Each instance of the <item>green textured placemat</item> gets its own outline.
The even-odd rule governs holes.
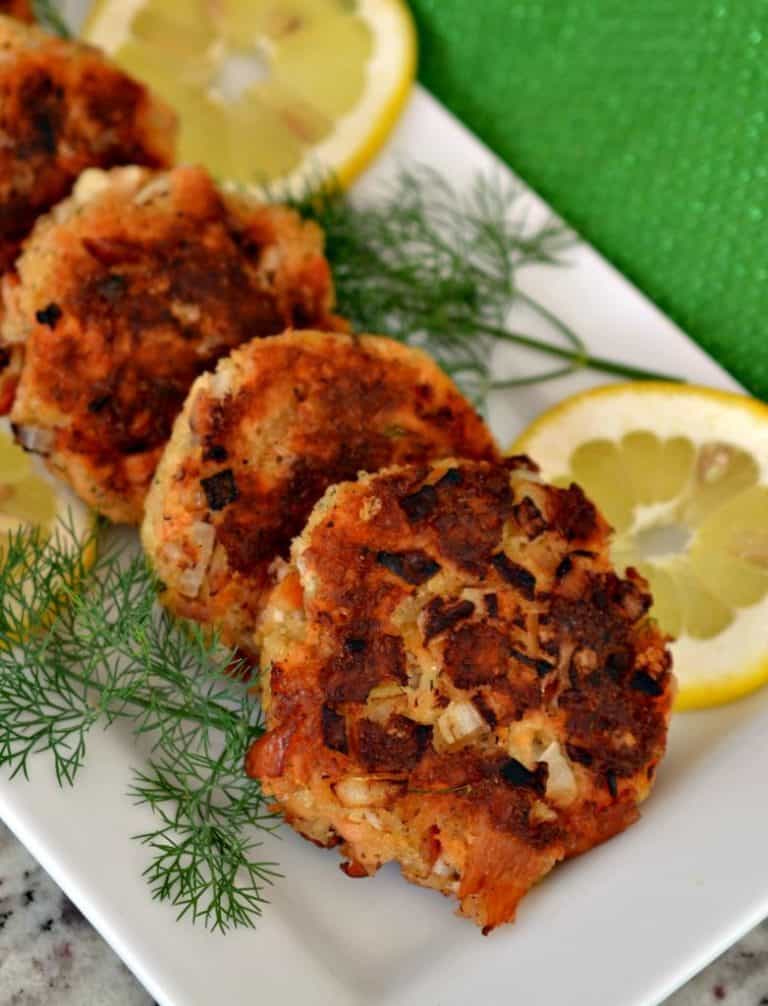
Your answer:
[[[411,0],[421,32],[421,80],[587,238],[756,395],[768,396],[768,0],[525,0]]]

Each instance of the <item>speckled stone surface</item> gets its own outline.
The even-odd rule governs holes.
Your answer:
[[[667,1001],[666,1006],[705,1006],[712,1004],[725,1003],[729,1006],[768,1006],[768,920],[755,929]]]
[[[155,1006],[153,1001],[98,934],[6,828],[0,822],[0,1006]],[[724,1002],[731,1006],[768,1006],[768,922],[757,928],[666,1002],[665,1006],[703,1006]]]
[[[0,1006],[152,1006],[153,1001],[72,903],[58,888],[5,827],[0,823]]]

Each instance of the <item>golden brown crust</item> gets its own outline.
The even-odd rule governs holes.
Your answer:
[[[251,651],[251,632],[272,577],[270,568],[277,557],[287,558],[291,540],[300,533],[311,510],[330,484],[395,463],[419,462],[457,453],[476,458],[496,458],[497,450],[488,429],[451,382],[426,355],[385,338],[314,332],[297,332],[242,347],[194,386],[150,492],[143,532],[144,546],[166,588],[165,602],[178,613],[218,626],[228,641]]]
[[[674,685],[666,643],[647,615],[650,600],[645,582],[632,571],[622,580],[610,568],[608,525],[576,486],[558,490],[500,465],[445,461],[431,466],[394,469],[330,490],[293,546],[291,568],[273,593],[261,624],[268,733],[248,752],[247,769],[279,801],[287,819],[303,834],[340,847],[356,874],[374,872],[384,861],[396,859],[408,879],[458,897],[461,912],[486,930],[513,918],[521,896],[560,860],[586,850],[633,823],[663,754]]]
[[[7,310],[3,328],[7,347],[25,347],[25,360],[12,414],[13,423],[45,435],[48,462],[89,504],[116,521],[139,522],[148,485],[174,421],[195,378],[241,342],[308,322],[331,327],[332,284],[319,229],[282,206],[267,206],[221,194],[203,168],[179,168],[167,174],[126,168],[83,175],[72,198],[38,223],[17,265],[19,280],[7,278],[4,291]]]
[[[67,195],[79,174],[86,168],[132,163],[158,167],[168,166],[174,157],[175,117],[165,105],[151,95],[145,87],[109,63],[97,50],[82,44],[56,38],[35,27],[27,27],[10,18],[0,17],[0,166],[0,272],[10,267],[21,243],[39,215]]]
[[[29,5],[15,0],[0,9],[0,275],[10,269],[38,216],[64,198],[83,169],[131,163],[160,167],[172,164],[176,131],[175,114],[144,87],[111,64],[96,50],[84,44],[57,39],[35,26],[26,26],[14,18],[32,20]],[[23,363],[23,347],[0,334],[0,415],[9,412]],[[0,322],[4,311],[0,304]]]

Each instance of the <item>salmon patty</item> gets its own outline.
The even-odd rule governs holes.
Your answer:
[[[433,361],[422,352],[380,336],[354,336],[305,331],[247,344],[220,363],[215,375],[205,375],[194,385],[149,493],[142,535],[145,549],[165,588],[164,601],[174,612],[219,628],[225,641],[252,655],[252,630],[281,558],[287,559],[291,541],[302,530],[310,511],[329,485],[396,463],[417,463],[456,454],[483,459],[497,458],[497,449],[485,424]]]
[[[0,15],[0,274],[11,268],[24,238],[28,235],[38,217],[67,195],[81,172],[88,167],[106,168],[122,164],[138,164],[161,168],[173,163],[177,121],[173,112],[139,83],[108,62],[96,49],[80,43],[59,39],[34,26]],[[0,335],[0,413],[8,412],[23,358],[18,345],[4,343]],[[28,6],[11,2],[9,13],[24,14]]]
[[[521,897],[559,861],[587,850],[635,822],[663,754],[674,687],[665,640],[647,614],[651,602],[645,581],[631,569],[620,579],[609,560],[609,526],[577,486],[559,489],[540,483],[519,458],[502,465],[460,461],[396,468],[329,489],[292,548],[292,560],[266,607],[259,627],[267,731],[247,755],[247,768],[297,831],[322,846],[339,846],[349,876],[372,875],[385,861],[398,861],[407,880],[458,898],[459,912],[487,931],[513,919]]]
[[[51,469],[71,484],[81,498],[114,521],[135,523],[141,520],[145,495],[175,419],[194,380],[237,345],[256,337],[273,335],[291,326],[331,327],[339,323],[331,314],[333,287],[320,229],[288,209],[222,193],[202,168],[183,167],[164,174],[134,167],[84,173],[71,197],[38,222],[17,263],[17,277],[5,279],[6,314],[1,328],[6,344],[23,350],[24,361],[11,417],[22,445],[45,456]]]
[[[0,271],[11,266],[21,242],[40,215],[68,194],[80,173],[88,167],[110,167],[128,162],[162,168],[173,161],[176,129],[175,114],[143,86],[108,61],[98,50],[79,42],[63,40],[13,18],[0,16],[0,173]],[[11,10],[22,13],[24,5],[11,4]]]
[[[30,23],[34,21],[35,19],[30,0],[0,0],[0,15],[6,15]]]

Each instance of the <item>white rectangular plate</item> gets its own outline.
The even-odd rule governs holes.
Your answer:
[[[768,813],[764,782],[768,769],[768,690],[730,708],[675,718],[669,752],[654,793],[638,825],[599,849],[558,869],[523,902],[517,923],[484,937],[468,922],[452,917],[452,905],[432,892],[407,885],[392,867],[372,879],[351,881],[339,873],[337,855],[316,849],[285,829],[265,847],[265,858],[278,859],[284,872],[256,929],[215,936],[187,922],[175,923],[172,908],[154,902],[140,876],[148,854],[129,837],[150,825],[149,811],[133,807],[125,793],[141,754],[121,728],[92,735],[87,766],[73,790],[58,789],[46,758],[35,761],[32,782],[0,782],[0,814],[163,1006],[251,1006],[254,1002],[340,1006],[464,1006],[468,1001],[549,1006],[554,1003],[636,1006],[658,1002],[768,912],[768,875],[762,867]],[[535,267],[524,272],[524,288],[581,333],[594,353],[681,374],[693,382],[733,389],[734,382],[588,246],[577,246],[567,268]],[[362,193],[406,161],[428,162],[461,186],[480,172],[507,172],[505,167],[423,90],[417,89],[394,138],[359,187]],[[584,374],[507,394],[492,404],[492,424],[503,445],[540,411],[570,393],[600,381],[594,373]],[[542,216],[547,208],[531,194],[531,213]],[[533,334],[552,334],[525,318]],[[511,356],[498,364],[501,372],[516,364]]]

